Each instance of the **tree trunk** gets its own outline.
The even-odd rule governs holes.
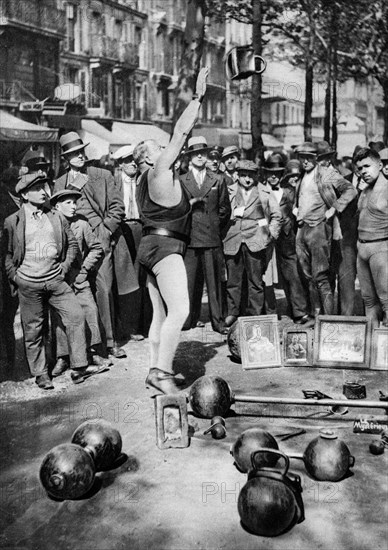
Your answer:
[[[204,43],[206,6],[206,0],[188,0],[186,15],[186,23],[182,53],[180,65],[180,69],[177,86],[175,93],[173,117],[171,135],[176,122],[192,98],[195,88],[196,79],[200,68],[200,64],[203,52]]]
[[[264,159],[264,146],[262,138],[262,79],[261,74],[254,74],[252,78],[251,120],[252,146],[252,158],[261,166]],[[253,50],[255,55],[262,55],[262,23],[261,0],[253,0],[253,14],[252,37]]]
[[[337,56],[335,50],[334,54],[333,65],[333,86],[332,117],[332,135],[331,144],[336,151],[337,147],[338,136],[337,127]]]
[[[325,103],[324,126],[324,141],[330,142],[331,115],[331,83],[332,79],[331,68],[331,54],[329,51],[328,58],[327,75],[326,82]]]
[[[305,85],[305,97],[304,120],[304,137],[305,141],[312,141],[312,117],[313,95],[313,64],[306,59]]]
[[[383,140],[385,144],[388,144],[388,78],[386,79],[380,79],[380,82],[383,88],[384,106],[384,131]]]

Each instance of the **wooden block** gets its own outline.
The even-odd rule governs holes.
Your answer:
[[[360,433],[379,434],[384,430],[388,430],[388,416],[380,415],[359,415],[357,419],[354,421],[353,432],[356,433]]]
[[[183,394],[175,394],[173,395],[159,395],[155,397],[155,411],[156,427],[157,445],[160,449],[175,448],[185,448],[189,446],[188,421],[186,396]]]

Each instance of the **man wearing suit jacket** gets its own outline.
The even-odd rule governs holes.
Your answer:
[[[192,224],[189,244],[185,256],[185,264],[187,272],[190,303],[190,314],[183,329],[195,328],[199,322],[204,280],[207,288],[210,318],[213,330],[221,333],[225,332],[223,305],[223,283],[225,279],[225,267],[222,246],[222,234],[229,220],[231,211],[227,186],[223,175],[216,174],[206,169],[208,146],[204,137],[198,136],[189,139],[186,153],[190,158],[191,169],[180,177],[181,185],[189,197],[192,207]]]
[[[49,376],[43,337],[43,332],[48,313],[47,302],[58,314],[66,331],[72,371],[71,376],[74,383],[81,383],[86,378],[101,371],[99,367],[89,366],[86,352],[85,319],[82,309],[69,285],[65,282],[64,277],[69,271],[76,257],[78,250],[77,242],[66,220],[59,212],[47,210],[44,205],[47,198],[45,187],[48,181],[47,177],[36,174],[26,174],[20,178],[15,190],[21,197],[21,208],[5,220],[4,229],[5,267],[13,292],[18,292],[27,359],[32,375],[36,377],[36,383],[41,389],[49,390],[54,388]]]
[[[315,323],[313,319],[309,314],[309,307],[308,298],[302,283],[298,267],[296,252],[294,225],[295,219],[292,213],[295,197],[295,188],[284,184],[281,181],[285,171],[285,164],[281,155],[277,154],[272,154],[266,161],[264,165],[264,173],[267,184],[272,191],[279,206],[282,216],[281,228],[279,236],[275,243],[276,255],[278,267],[278,272],[286,297],[289,308],[293,319],[296,324],[302,324],[306,326],[311,326]]]
[[[125,351],[117,346],[115,339],[114,328],[115,323],[113,285],[115,279],[119,294],[126,294],[138,288],[137,281],[129,251],[121,230],[120,224],[124,216],[124,206],[122,198],[114,182],[112,174],[107,170],[90,166],[86,168],[86,158],[84,153],[85,145],[76,132],[69,132],[60,138],[62,154],[69,164],[69,170],[55,182],[54,193],[66,189],[74,189],[82,193],[77,205],[77,214],[84,217],[90,224],[95,235],[104,247],[104,257],[96,276],[96,299],[103,328],[103,335],[108,354],[116,358],[126,357]]]
[[[246,315],[261,315],[264,301],[264,286],[263,277],[273,253],[273,243],[279,234],[281,223],[281,213],[275,197],[267,187],[262,185],[258,186],[258,167],[254,162],[247,160],[240,160],[238,167],[238,181],[229,187],[232,215],[227,233],[224,239],[224,250],[226,258],[228,276],[227,285],[227,293],[228,315],[226,322],[227,326],[231,326],[240,314],[244,275],[246,274],[248,282],[248,305],[246,311]]]

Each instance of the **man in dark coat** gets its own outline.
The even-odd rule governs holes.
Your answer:
[[[124,205],[121,195],[114,182],[112,174],[108,170],[87,166],[84,150],[86,146],[76,132],[69,132],[60,138],[63,156],[69,165],[69,170],[55,182],[54,193],[66,189],[73,189],[80,191],[82,195],[77,204],[77,214],[84,216],[91,226],[95,235],[104,247],[104,257],[96,276],[96,299],[102,324],[108,354],[116,358],[126,357],[125,351],[117,346],[114,332],[115,320],[113,287],[115,280],[119,294],[126,294],[138,288],[137,280],[130,254],[119,224],[124,217]]]
[[[309,301],[302,283],[297,261],[295,239],[294,224],[295,220],[292,213],[295,197],[295,188],[286,184],[287,180],[283,184],[283,177],[285,170],[285,164],[281,154],[272,154],[266,161],[264,165],[264,173],[267,185],[272,191],[278,204],[282,215],[281,228],[279,236],[275,242],[275,246],[278,269],[278,274],[281,279],[289,308],[295,323],[311,326],[315,323],[309,314]]]
[[[221,333],[225,331],[223,304],[225,303],[222,284],[226,279],[226,270],[222,247],[223,232],[230,218],[231,210],[226,181],[223,175],[216,174],[206,169],[208,146],[204,137],[199,136],[189,139],[186,153],[190,156],[191,169],[180,177],[180,181],[192,204],[192,225],[190,237],[190,243],[185,254],[185,264],[187,272],[190,303],[190,314],[185,324],[184,329],[195,328],[199,322],[204,280],[207,288],[210,318],[213,330]]]

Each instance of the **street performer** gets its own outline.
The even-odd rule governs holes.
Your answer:
[[[177,381],[174,375],[172,363],[179,342],[180,332],[189,313],[189,302],[187,278],[183,257],[189,240],[191,217],[191,204],[173,171],[173,166],[181,151],[187,138],[197,119],[202,100],[205,94],[208,69],[203,67],[198,74],[195,95],[177,122],[171,140],[165,150],[151,139],[137,145],[132,153],[137,164],[146,162],[150,168],[141,175],[137,195],[140,214],[143,224],[143,234],[138,253],[139,262],[148,270],[148,286],[153,308],[153,316],[149,332],[150,348],[150,370],[146,380],[146,386],[162,393],[170,394],[178,391]]]

